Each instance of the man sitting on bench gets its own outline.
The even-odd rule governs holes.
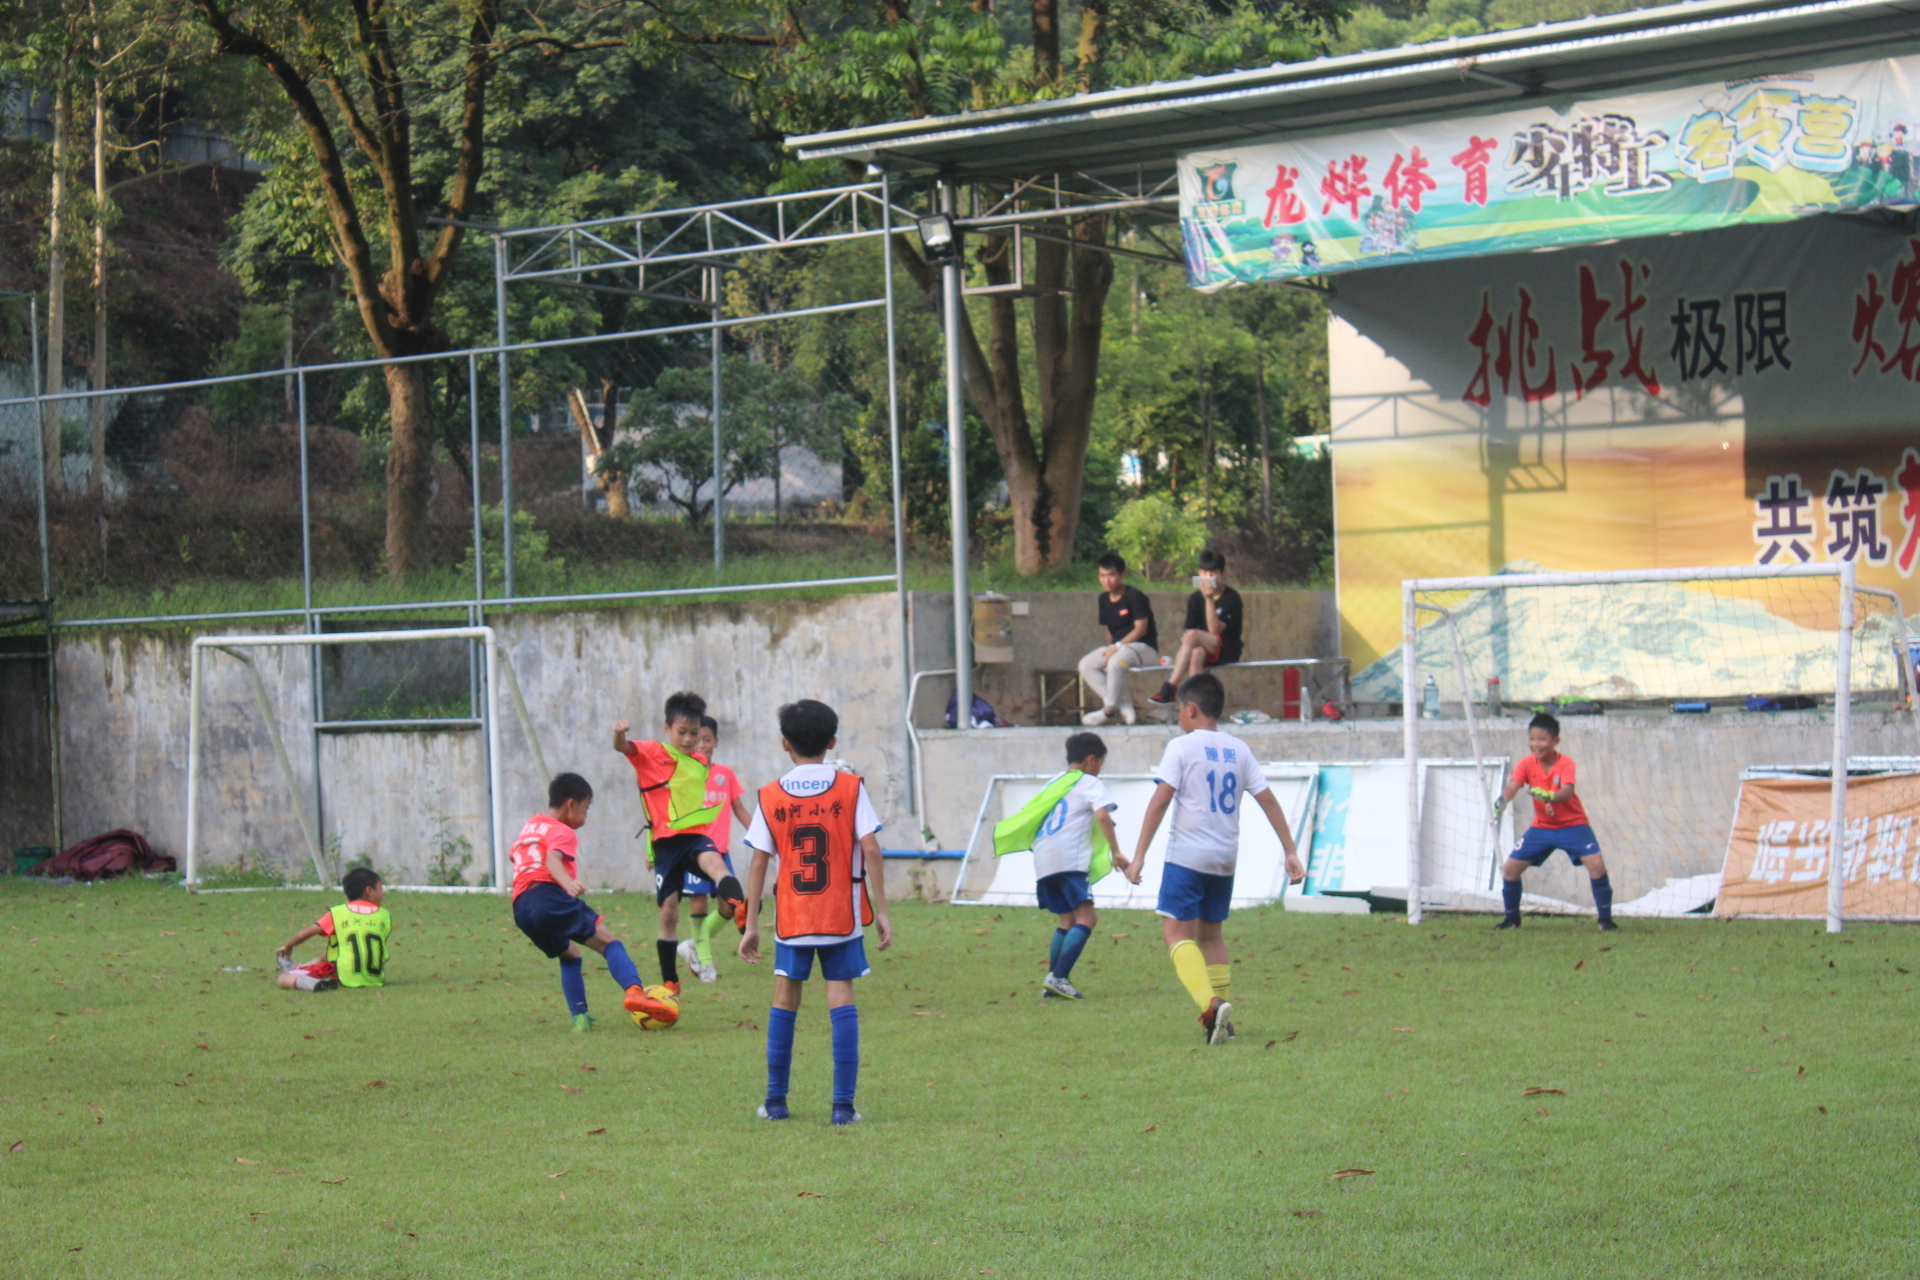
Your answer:
[[[1158,705],[1174,703],[1180,682],[1212,666],[1236,662],[1242,655],[1243,608],[1240,594],[1224,583],[1225,557],[1217,551],[1207,550],[1199,553],[1199,572],[1192,579],[1195,589],[1189,597],[1183,631],[1169,678],[1149,700]]]

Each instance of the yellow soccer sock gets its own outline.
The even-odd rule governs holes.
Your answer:
[[[1208,965],[1206,969],[1213,995],[1230,1000],[1230,965],[1225,964]]]
[[[1173,945],[1169,953],[1178,977],[1203,1013],[1209,1007],[1214,993],[1203,956],[1197,944],[1191,940],[1181,940]]]

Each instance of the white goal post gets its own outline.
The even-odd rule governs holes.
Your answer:
[[[1514,759],[1516,743],[1484,741],[1482,713],[1568,696],[1586,687],[1595,703],[1621,699],[1642,713],[1668,717],[1658,732],[1685,734],[1701,721],[1677,713],[1704,712],[1745,695],[1789,695],[1769,709],[1807,709],[1831,690],[1831,753],[1825,769],[1831,790],[1825,863],[1827,931],[1840,932],[1848,835],[1847,780],[1851,751],[1858,597],[1876,597],[1868,632],[1891,643],[1862,649],[1873,679],[1906,696],[1913,687],[1903,610],[1895,592],[1857,585],[1855,564],[1846,561],[1778,566],[1701,567],[1582,573],[1523,573],[1403,580],[1400,679],[1406,772],[1408,923],[1420,923],[1424,908],[1449,905],[1450,879],[1464,883],[1463,868],[1437,865],[1427,845],[1446,820],[1452,842],[1499,863],[1500,828],[1492,807],[1506,779],[1499,770],[1479,768],[1477,814],[1468,817],[1461,797],[1451,797],[1452,812],[1436,816],[1422,766],[1422,722],[1439,716],[1440,688],[1453,685],[1447,704],[1457,703],[1475,762]],[[1649,761],[1645,805],[1655,812],[1684,790],[1683,781],[1660,777]],[[1825,580],[1791,595],[1794,579]],[[1920,728],[1920,698],[1907,697],[1907,705]],[[1467,652],[1479,666],[1469,677]],[[1431,645],[1422,663],[1422,633]],[[1656,796],[1656,782],[1673,790]],[[1571,589],[1551,596],[1540,588]]]
[[[293,802],[296,819],[315,873],[323,886],[330,878],[322,858],[320,838],[308,814],[263,682],[246,649],[265,647],[306,647],[464,639],[478,642],[484,665],[482,719],[486,750],[487,813],[493,885],[483,891],[502,893],[508,890],[508,833],[502,804],[499,699],[499,684],[502,677],[542,778],[548,776],[544,756],[532,728],[513,669],[492,626],[477,625],[359,632],[202,636],[192,640],[190,662],[189,753],[187,776],[185,885],[192,890],[199,882],[199,807],[204,654],[219,651],[244,663],[279,767]]]

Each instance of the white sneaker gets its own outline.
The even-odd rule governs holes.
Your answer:
[[[690,963],[692,970],[703,983],[712,983],[717,981],[719,974],[715,965],[701,963],[696,960]]]
[[[1089,727],[1103,726],[1109,722],[1110,711],[1104,708],[1099,710],[1086,713],[1082,716],[1082,724]]]
[[[676,953],[680,960],[697,971],[699,964],[697,947],[695,942],[690,939],[679,942],[676,948]]]
[[[1043,981],[1043,992],[1070,999],[1085,999],[1084,994],[1080,992],[1067,980],[1055,975],[1050,972]]]
[[[1137,723],[1137,713],[1133,704],[1129,702],[1119,708],[1120,715],[1124,724],[1130,726]]]

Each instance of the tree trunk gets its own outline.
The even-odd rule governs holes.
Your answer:
[[[391,439],[386,464],[386,526],[385,551],[390,579],[400,582],[429,568],[427,516],[432,484],[432,408],[427,366],[418,363],[387,365],[384,372],[391,413]]]
[[[93,86],[93,127],[92,148],[94,195],[93,224],[93,324],[91,382],[95,392],[106,390],[108,379],[107,250],[107,219],[106,118],[103,82],[96,76]],[[107,424],[107,400],[101,395],[90,400],[90,444],[89,491],[97,499],[103,491]],[[96,29],[93,39],[95,60],[101,58],[101,37]]]
[[[782,501],[781,449],[777,439],[772,449],[774,496],[774,522],[777,527],[781,523]]]
[[[48,294],[46,392],[54,395],[64,390],[66,240],[68,211],[68,169],[70,162],[69,118],[71,111],[70,89],[63,84],[55,90],[53,119],[51,204],[49,222]],[[47,488],[53,493],[63,487],[61,432],[64,402],[56,401],[43,405],[42,432],[43,457]]]
[[[1256,406],[1260,435],[1264,526],[1269,549],[1273,548],[1274,530],[1274,519],[1270,425],[1265,386],[1263,352],[1256,347]]]
[[[583,443],[594,464],[592,473],[605,498],[608,517],[616,519],[626,518],[630,511],[625,473],[602,466],[601,461],[612,446],[616,419],[615,387],[607,385],[603,387],[603,407],[601,423],[597,428],[590,417],[583,390],[571,387],[567,399],[568,405],[582,436]]]

